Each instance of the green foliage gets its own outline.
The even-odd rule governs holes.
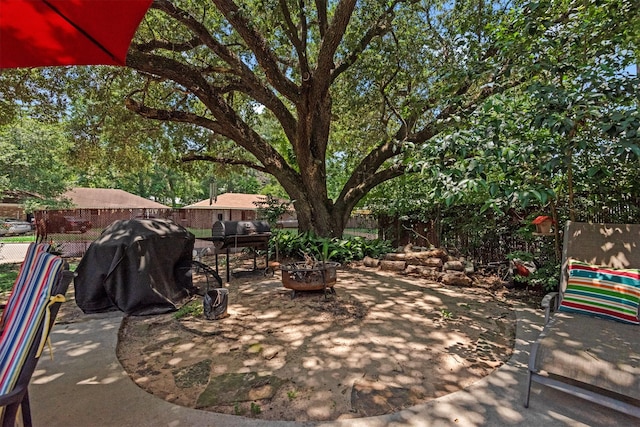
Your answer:
[[[20,266],[19,264],[0,264],[0,293],[10,292],[16,279],[17,278]]]
[[[252,170],[247,171],[237,167],[231,168],[212,167],[217,184],[219,194],[228,193],[237,193],[256,194],[261,193],[262,184],[260,182],[264,175]]]
[[[599,207],[595,200],[579,200],[581,194],[601,193],[602,197],[631,197],[640,193],[639,92],[637,69],[640,26],[636,0],[554,0],[501,2],[346,2],[293,2],[266,0],[259,3],[238,0],[238,13],[224,13],[219,6],[203,7],[202,2],[184,1],[154,3],[130,48],[127,67],[68,67],[3,71],[0,80],[0,124],[18,123],[27,115],[44,124],[63,123],[59,139],[73,145],[66,149],[70,178],[80,185],[116,187],[169,204],[186,203],[204,197],[209,178],[214,175],[227,187],[254,189],[258,182],[275,194],[296,200],[302,225],[324,235],[342,235],[343,220],[371,189],[408,171],[422,175],[384,186],[367,201],[380,213],[427,217],[436,209],[465,207],[467,215],[493,211],[497,216],[512,209],[541,208],[571,199],[570,212],[584,206],[593,211]],[[0,190],[9,186],[6,171],[0,167]],[[252,174],[238,174],[240,168],[250,167]]]
[[[242,415],[244,414],[244,410],[241,407],[239,403],[240,402],[235,402],[234,405],[234,415]]]
[[[107,181],[118,181],[118,187],[144,196],[157,194],[160,189],[172,203],[193,197],[176,172],[178,161],[216,163],[216,171],[241,166],[272,175],[295,202],[301,225],[323,235],[341,236],[344,219],[368,191],[380,183],[401,175],[410,147],[424,143],[444,128],[455,127],[490,93],[512,83],[502,73],[510,58],[497,55],[494,44],[496,31],[487,23],[500,27],[509,14],[490,3],[456,2],[350,2],[346,3],[263,1],[237,1],[238,11],[230,14],[222,4],[204,8],[201,2],[183,1],[153,3],[131,46],[126,67],[81,67],[33,73],[34,90],[23,84],[20,91],[7,91],[24,105],[37,104],[39,90],[52,102],[61,100],[55,114],[72,117],[69,126],[74,142],[72,157],[88,168],[79,180],[101,186]],[[0,94],[21,81],[8,75],[4,83],[0,80]],[[14,116],[17,109],[7,106],[7,115]],[[265,184],[275,191],[273,183]]]
[[[267,221],[272,229],[276,228],[277,221],[281,218],[281,216],[291,211],[291,202],[287,201],[282,201],[271,195],[267,195],[265,200],[256,202],[253,203],[257,206],[257,217]]]
[[[277,243],[279,252],[283,257],[302,258],[303,254],[307,254],[314,257],[318,260],[333,261],[345,263],[355,260],[362,260],[366,255],[377,259],[380,255],[392,251],[389,242],[377,239],[372,240],[357,236],[340,239],[336,238],[331,238],[319,237],[310,232],[298,233],[282,230],[277,230],[273,234],[270,242],[271,248],[271,253],[275,253],[275,246]]]
[[[69,170],[66,157],[71,146],[68,140],[68,136],[62,126],[42,123],[31,119],[25,118],[16,123],[0,126],[0,192],[7,190],[19,190],[34,194],[43,198],[34,197],[27,202],[26,210],[31,211],[39,205],[58,207],[62,204],[55,199],[65,191],[72,181],[73,173]]]
[[[560,278],[561,268],[561,263],[547,262],[540,267],[527,278],[529,285],[543,290],[547,292],[557,291]]]
[[[173,315],[174,318],[178,320],[182,318],[190,316],[197,317],[203,316],[204,311],[202,299],[197,299],[188,302],[178,309]]]
[[[452,319],[453,315],[452,312],[444,308],[443,308],[440,310],[440,314],[443,320],[447,320]]]
[[[524,262],[533,261],[534,257],[532,253],[525,251],[515,251],[508,254],[507,254],[506,258],[507,260],[511,260],[518,259]]]
[[[251,402],[250,411],[252,415],[259,415],[261,412],[261,406],[253,402]]]
[[[31,235],[11,236],[2,237],[2,241],[4,242],[21,243],[30,243],[35,241],[35,236],[36,235],[32,234]]]

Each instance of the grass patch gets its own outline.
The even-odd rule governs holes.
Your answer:
[[[0,293],[7,292],[11,290],[19,272],[20,264],[0,264]]]
[[[7,263],[5,264],[0,264],[0,294],[2,293],[11,291],[11,290],[19,272],[20,267],[21,263]],[[78,263],[70,263],[70,270],[73,271],[77,268]]]
[[[211,236],[211,228],[197,228],[187,227],[188,231],[190,231],[197,238],[210,238]]]
[[[174,318],[178,320],[184,317],[190,316],[197,317],[203,315],[203,305],[202,300],[198,299],[191,301],[184,305],[174,313]]]
[[[2,238],[1,241],[5,243],[28,243],[35,242],[36,236],[32,234],[28,235],[12,236],[7,236]]]
[[[251,402],[250,410],[252,415],[258,415],[261,413],[261,409],[260,405],[256,404],[253,402]]]

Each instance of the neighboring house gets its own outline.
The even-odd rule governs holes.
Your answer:
[[[161,217],[171,216],[172,211],[170,207],[118,189],[88,188],[76,187],[66,192],[60,197],[71,201],[72,208],[65,210],[49,210],[36,212],[36,219],[39,223],[43,217],[52,222],[58,221],[62,217],[71,217],[88,221],[92,224],[92,228],[102,229],[117,220],[136,218]]]
[[[256,220],[258,206],[255,202],[262,202],[266,200],[266,196],[262,195],[238,193],[224,193],[213,199],[206,199],[191,205],[185,207],[182,209],[192,211],[190,221],[197,224],[209,224],[209,228],[217,221],[251,221]]]
[[[88,188],[76,187],[66,192],[60,197],[68,199],[72,202],[74,208],[81,209],[127,209],[131,208],[138,209],[170,209],[170,207],[142,197],[117,189],[93,188]]]
[[[257,219],[257,213],[260,202],[266,201],[266,196],[264,195],[237,193],[224,193],[212,199],[206,199],[191,205],[187,206],[180,210],[181,220],[186,223],[195,228],[202,228],[206,227],[211,228],[216,221],[252,221]],[[295,215],[292,209],[292,212],[281,217],[281,221],[294,224],[290,226],[297,226],[297,221],[295,221]]]
[[[0,194],[0,218],[13,218],[23,220],[27,219],[23,204],[25,200],[31,197],[35,197],[39,198],[41,196],[17,190],[15,191],[6,191]]]

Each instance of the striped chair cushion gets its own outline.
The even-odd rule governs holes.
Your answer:
[[[573,260],[569,260],[569,275],[566,289],[560,307],[561,311],[587,314],[632,324],[640,324],[639,318],[640,288],[640,270],[632,269],[615,269],[604,266],[593,265]]]
[[[23,364],[32,345],[37,345],[34,341],[41,323],[45,316],[52,288],[59,278],[63,268],[63,261],[60,257],[41,251],[37,251],[20,286],[15,286],[14,291],[18,293],[12,296],[12,309],[6,312],[4,328],[0,337],[0,394],[5,394],[14,387],[19,377]]]
[[[41,244],[31,243],[28,247],[24,258],[13,286],[13,288],[8,301],[0,319],[0,330],[2,329],[6,318],[13,308],[18,295],[20,295],[20,290],[29,277],[33,272],[31,268],[35,259],[35,255],[39,253],[48,251],[50,245],[46,243]]]

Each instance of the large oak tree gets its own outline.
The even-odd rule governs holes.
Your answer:
[[[446,170],[454,170],[452,185],[459,186],[460,177],[496,189],[481,171],[478,150],[495,142],[496,135],[512,142],[515,152],[524,150],[522,132],[531,127],[573,121],[571,113],[558,122],[558,110],[574,111],[560,106],[567,88],[576,87],[577,100],[582,92],[576,78],[609,67],[603,57],[618,63],[621,52],[630,60],[637,59],[639,26],[635,0],[557,0],[497,2],[418,0],[309,1],[305,0],[156,0],[137,34],[128,56],[129,68],[83,67],[14,73],[3,72],[0,79],[0,123],[10,122],[25,104],[45,105],[48,98],[59,115],[73,117],[74,157],[86,164],[94,158],[110,160],[94,166],[102,170],[181,158],[202,171],[200,159],[226,168],[247,167],[273,176],[295,202],[300,228],[324,235],[340,235],[352,209],[372,189],[411,170],[435,171],[436,183],[449,176]],[[542,121],[524,117],[527,106],[510,109],[517,127],[494,126],[503,100],[516,101],[527,87],[531,93],[551,93],[550,102],[538,102],[531,113]],[[606,125],[618,144],[621,132],[634,139],[634,102],[617,107],[623,126]],[[158,121],[134,120],[121,110],[123,96],[130,111]],[[529,141],[538,152],[542,148],[538,137]],[[499,159],[493,165],[508,162],[515,169],[514,159]],[[484,117],[487,113],[492,124],[483,131]],[[601,79],[610,93],[612,79]],[[608,98],[590,96],[589,104]],[[560,139],[551,138],[551,153]]]
[[[498,26],[506,12],[491,2],[400,0],[336,0],[243,0],[182,1],[156,0],[128,54],[127,65],[147,78],[127,99],[127,108],[146,118],[191,124],[211,131],[207,144],[193,145],[185,160],[204,160],[233,165],[241,165],[272,174],[294,201],[300,228],[328,236],[340,236],[353,208],[373,188],[406,172],[406,155],[410,148],[425,143],[445,129],[456,126],[489,96],[517,83],[520,77],[513,73],[511,58],[501,55],[487,24]],[[342,165],[343,187],[334,198],[327,193],[327,159]],[[244,150],[228,149],[230,143]]]

